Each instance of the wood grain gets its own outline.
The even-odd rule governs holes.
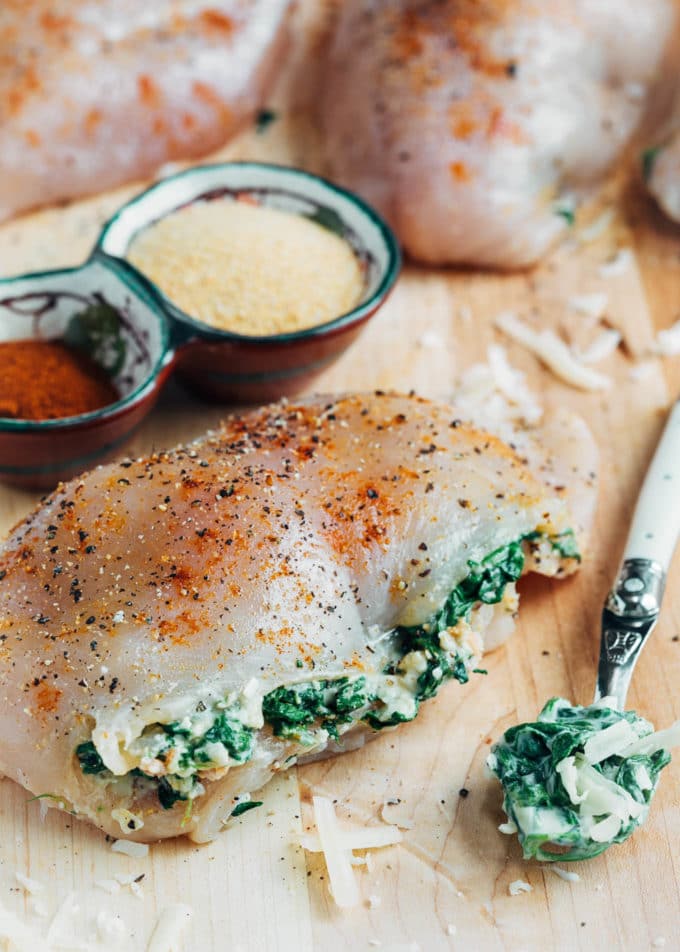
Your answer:
[[[565,883],[547,867],[522,862],[516,842],[499,834],[499,790],[482,770],[489,743],[514,721],[533,716],[548,697],[558,694],[586,703],[593,691],[600,607],[619,557],[635,497],[671,398],[680,384],[680,360],[653,361],[644,379],[631,378],[632,359],[619,351],[602,367],[616,382],[605,394],[584,394],[561,385],[520,348],[508,346],[509,357],[548,404],[572,406],[589,420],[602,451],[602,488],[592,548],[578,576],[561,584],[533,578],[523,582],[520,626],[510,643],[487,657],[488,674],[463,687],[453,683],[425,707],[417,721],[343,757],[297,769],[264,790],[265,807],[243,817],[214,844],[199,848],[180,841],[152,847],[149,858],[134,860],[113,853],[100,833],[53,811],[41,823],[39,804],[9,780],[0,782],[0,898],[3,904],[39,924],[13,875],[16,869],[47,883],[43,900],[50,911],[74,890],[86,915],[99,906],[121,911],[129,929],[125,949],[143,950],[159,913],[172,903],[187,902],[195,911],[184,949],[272,952],[381,948],[391,950],[532,950],[651,949],[657,939],[676,949],[679,916],[680,768],[673,764],[665,773],[648,823],[632,840],[588,864],[576,865],[581,881]],[[610,318],[638,354],[647,350],[657,329],[671,324],[680,310],[680,232],[663,221],[646,200],[630,187],[612,198],[616,221],[597,241],[583,244],[575,237],[530,274],[501,275],[406,268],[393,297],[350,351],[318,380],[317,391],[389,387],[438,396],[450,394],[461,370],[484,357],[487,345],[501,340],[493,328],[494,317],[505,309],[559,330],[573,330],[581,319],[568,308],[569,296],[603,290],[608,294]],[[295,845],[314,791],[334,796],[341,816],[361,824],[376,819],[386,799],[400,799],[393,811],[409,826],[402,846],[375,852],[370,869],[358,867],[364,905],[343,914],[330,901],[322,861]],[[63,209],[42,212],[0,228],[0,268],[3,274],[76,263],[85,257],[101,224],[134,186]],[[630,695],[631,706],[661,726],[680,716],[680,562],[675,561],[660,625],[639,664]],[[273,159],[319,167],[313,128],[300,114],[296,82],[288,76],[275,103],[282,115],[264,136],[247,131],[221,155]],[[202,404],[172,384],[130,448],[136,453],[186,440],[217,422],[224,410]],[[32,495],[0,487],[0,530],[6,530],[35,504]],[[110,897],[93,883],[126,872],[145,875],[143,900],[122,891]],[[619,246],[633,249],[632,265],[617,277],[603,277],[599,269]],[[300,12],[312,43],[321,23],[306,2]],[[510,898],[507,885],[517,878],[531,882],[532,893]]]

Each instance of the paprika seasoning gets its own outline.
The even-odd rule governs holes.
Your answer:
[[[99,409],[118,400],[119,394],[106,372],[86,354],[67,346],[63,341],[27,339],[0,343],[0,417],[35,421],[56,419],[78,415]]]

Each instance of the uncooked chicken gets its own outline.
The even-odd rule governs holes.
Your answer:
[[[374,203],[392,223],[409,254],[430,264],[466,263],[507,269],[532,264],[569,228],[577,198],[611,167],[629,140],[645,107],[646,93],[659,70],[675,13],[672,0],[411,0],[345,0],[326,61],[320,114],[331,170],[338,179]]]
[[[149,175],[165,161],[200,156],[224,143],[261,104],[284,51],[286,16],[291,0],[153,0],[11,0],[0,5],[0,220],[30,207],[95,192]]]
[[[656,146],[649,149],[643,156],[643,171],[650,192],[660,207],[668,217],[680,223],[680,127],[675,132],[668,135]],[[677,110],[680,114],[680,102]]]
[[[451,407],[405,396],[377,393],[270,407],[228,420],[221,430],[185,447],[103,467],[59,488],[13,531],[0,553],[0,770],[51,805],[72,811],[111,834],[144,841],[186,833],[198,842],[213,838],[230,818],[255,804],[251,797],[273,774],[302,758],[333,751],[416,717],[421,704],[449,680],[468,681],[486,630],[517,612],[516,581],[525,569],[561,577],[577,568],[594,492],[594,447],[587,430],[562,427],[564,456],[557,467],[549,460],[554,433],[534,471],[503,441],[459,421]]]

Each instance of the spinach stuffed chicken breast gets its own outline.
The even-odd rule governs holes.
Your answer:
[[[563,420],[539,441],[541,449],[521,456],[500,439],[460,422],[451,406],[381,392],[273,406],[228,419],[221,429],[185,447],[104,466],[60,487],[11,532],[0,553],[0,769],[6,776],[113,835],[144,841],[184,834],[201,843],[215,836],[235,809],[279,770],[415,718],[421,705],[448,681],[467,682],[485,639],[507,636],[517,607],[516,580],[529,569],[549,575],[567,574],[577,567],[592,506],[595,450],[586,426]]]

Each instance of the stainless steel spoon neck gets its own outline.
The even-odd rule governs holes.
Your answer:
[[[601,640],[595,700],[607,696],[615,698],[617,709],[623,710],[628,689],[635,665],[645,641],[658,620],[666,581],[666,573],[661,564],[653,560],[632,558],[623,562],[614,585],[607,598],[602,612]]]

